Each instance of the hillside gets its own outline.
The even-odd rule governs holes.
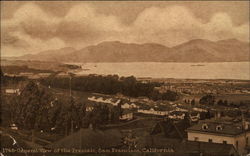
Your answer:
[[[190,41],[174,47],[172,48],[177,52],[168,58],[173,61],[188,62],[192,61],[195,62],[238,62],[245,61],[249,60],[249,45],[246,43],[236,40],[237,39],[221,40],[216,42],[208,41],[210,40],[195,39],[197,40],[192,40]]]
[[[130,43],[124,43],[117,41],[102,42],[102,43],[95,45],[89,46],[79,50],[75,50],[72,48],[65,48],[56,50],[52,50],[44,52],[39,53],[34,55],[26,55],[21,57],[21,59],[30,60],[44,60],[48,61],[69,62],[234,62],[249,61],[249,43],[239,41],[235,39],[222,40],[215,42],[207,40],[199,39],[194,39],[171,48],[159,44],[153,43],[140,44]]]

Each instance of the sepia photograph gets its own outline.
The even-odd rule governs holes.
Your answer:
[[[0,156],[250,156],[250,46],[249,42],[250,34],[250,1],[246,0],[239,1],[201,0],[161,0],[157,1],[149,0],[120,1],[110,0],[80,1],[54,0],[9,1],[0,1],[1,10],[0,25],[1,42],[0,51],[1,68],[0,129]]]

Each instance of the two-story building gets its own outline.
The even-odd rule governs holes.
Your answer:
[[[187,129],[188,137],[189,141],[208,142],[226,144],[232,144],[240,154],[245,154],[249,152],[245,150],[247,146],[248,147],[250,143],[250,131],[249,122],[244,121],[244,118],[242,122],[226,121],[221,118],[215,118],[213,119],[201,121],[197,124]]]

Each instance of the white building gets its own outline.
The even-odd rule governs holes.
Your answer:
[[[168,116],[168,118],[176,120],[183,120],[185,116],[185,113],[184,112],[176,111],[171,111]]]
[[[192,122],[196,122],[200,120],[200,113],[196,112],[193,112],[189,114],[189,118],[190,118]]]
[[[15,125],[14,123],[10,125],[10,128],[13,130],[18,130],[18,126],[17,128],[16,123]]]
[[[116,100],[115,100],[111,98],[103,99],[103,97],[100,97],[98,98],[94,96],[90,97],[88,97],[88,100],[91,101],[102,103],[110,104],[114,106],[116,106],[122,101],[120,99]]]
[[[138,112],[141,113],[146,114],[159,115],[163,116],[168,115],[168,111],[157,111],[153,109],[155,108],[152,108],[148,110],[139,109]]]
[[[126,103],[122,105],[121,104],[121,108],[126,109],[138,108],[138,106],[137,105],[133,103],[131,104]]]
[[[87,106],[86,108],[86,112],[90,112],[93,111],[94,107],[92,106]]]
[[[20,95],[20,93],[21,93],[19,89],[5,89],[5,93],[8,94],[15,94]]]
[[[193,110],[199,112],[207,112],[207,110],[205,109],[200,108],[196,107],[194,107]]]

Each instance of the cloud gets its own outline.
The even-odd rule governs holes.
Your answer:
[[[2,21],[1,28],[5,35],[1,35],[2,54],[7,55],[19,55],[29,53],[36,53],[45,50],[62,48],[66,46],[72,46],[77,48],[81,48],[87,45],[95,44],[104,40],[119,40],[125,42],[134,42],[138,43],[155,42],[171,46],[187,41],[191,39],[200,38],[215,40],[230,38],[237,38],[241,40],[249,40],[249,22],[238,26],[234,25],[230,16],[223,12],[217,12],[213,14],[208,22],[204,23],[204,21],[195,16],[188,8],[181,6],[171,6],[163,8],[155,7],[147,8],[140,12],[135,20],[129,24],[124,25],[118,15],[108,15],[99,13],[93,5],[85,4],[79,4],[71,7],[64,17],[58,17],[43,10],[37,5],[30,2],[17,9],[12,18],[7,20]]]
[[[140,36],[141,40],[145,39],[152,42],[156,42],[169,45],[173,45],[178,44],[181,42],[187,41],[191,39],[200,38],[213,40],[217,40],[231,38],[237,38],[241,40],[248,40],[249,36],[248,29],[249,31],[249,23],[244,24],[239,26],[235,26],[232,21],[230,16],[225,13],[215,13],[207,23],[205,23],[200,19],[196,17],[190,10],[185,7],[181,6],[169,6],[171,7],[159,8],[154,7],[146,9],[140,13],[134,23],[133,29],[135,36]]]

